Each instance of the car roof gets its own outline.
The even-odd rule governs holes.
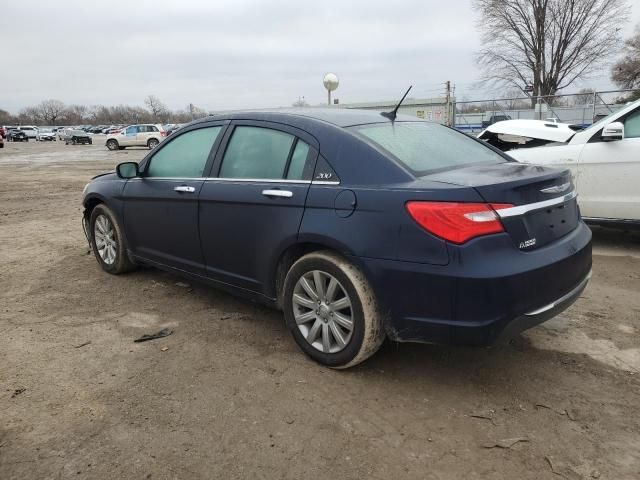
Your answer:
[[[375,110],[336,108],[296,108],[266,109],[241,111],[223,112],[215,114],[197,121],[198,122],[210,121],[217,119],[256,119],[276,121],[290,121],[296,118],[301,119],[309,119],[332,124],[339,127],[346,127],[365,124],[376,123],[389,123],[392,121],[381,115],[381,111]],[[426,121],[413,116],[398,114],[395,121]]]

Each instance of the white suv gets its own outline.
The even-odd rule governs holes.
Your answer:
[[[160,124],[139,124],[137,125],[131,125],[124,128],[118,133],[108,135],[105,144],[109,150],[121,150],[127,147],[136,146],[141,146],[153,149],[166,137],[166,133]]]

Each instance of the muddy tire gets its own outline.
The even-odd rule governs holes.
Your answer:
[[[119,149],[119,145],[117,141],[113,139],[111,139],[106,142],[106,144],[107,148],[111,151],[114,151]]]
[[[91,239],[91,244],[93,252],[102,269],[111,274],[120,274],[133,270],[137,267],[130,259],[128,255],[126,242],[121,227],[112,211],[105,204],[99,204],[93,210],[90,217],[89,226],[89,232]]]
[[[159,143],[159,142],[157,139],[153,138],[148,140],[147,145],[149,149],[153,149],[157,147]]]
[[[359,269],[339,255],[329,251],[318,251],[304,256],[294,263],[288,272],[285,280],[282,302],[286,323],[299,347],[312,359],[331,368],[344,369],[354,366],[364,361],[377,351],[385,339],[385,333],[382,319],[374,292],[364,275]]]

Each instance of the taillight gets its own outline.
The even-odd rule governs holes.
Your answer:
[[[162,137],[166,137],[167,136],[167,132],[165,131],[161,131],[160,134]]]
[[[495,210],[510,208],[514,205],[508,204],[438,202],[411,201],[406,204],[407,210],[413,219],[422,227],[429,232],[450,242],[460,244],[479,236],[503,232],[504,228]]]

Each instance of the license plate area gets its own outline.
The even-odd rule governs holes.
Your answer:
[[[536,210],[519,217],[512,217],[503,222],[507,231],[511,235],[519,249],[524,251],[536,249],[566,235],[575,229],[578,223],[578,208],[575,199],[561,204]]]

